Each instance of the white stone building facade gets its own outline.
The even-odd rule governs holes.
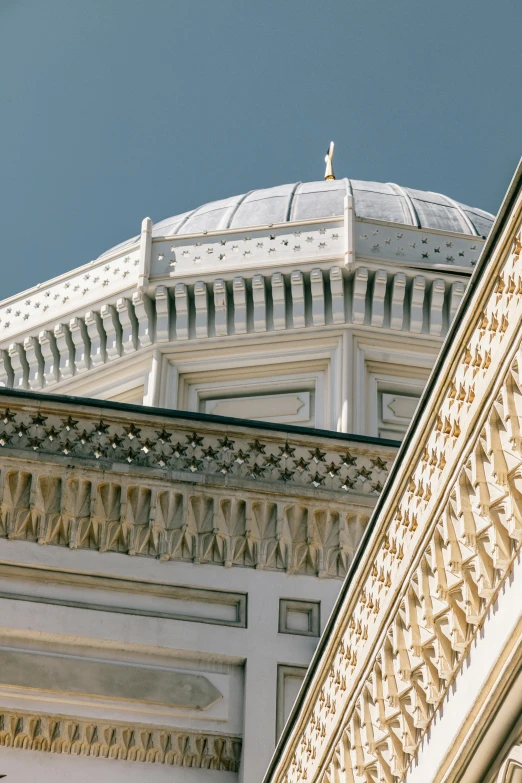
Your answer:
[[[0,478],[1,483],[0,596],[3,617],[0,650],[0,771],[17,780],[85,780],[232,781],[261,780],[346,574],[355,568],[357,551],[403,438],[490,231],[494,217],[441,196],[388,184],[330,180],[273,188],[214,203],[154,225],[145,218],[140,234],[82,267],[1,303]]]

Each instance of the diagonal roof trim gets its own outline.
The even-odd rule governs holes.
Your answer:
[[[417,435],[417,428],[423,414],[426,402],[433,392],[441,379],[441,372],[453,347],[454,339],[467,313],[478,282],[482,280],[486,272],[490,255],[506,224],[512,207],[522,186],[522,157],[512,179],[490,233],[483,247],[482,252],[456,315],[452,323],[403,441],[390,471],[385,485],[378,499],[368,525],[365,530],[319,642],[287,722],[277,744],[264,779],[264,783],[271,781],[300,711],[305,703],[307,693],[317,671],[322,658],[327,650],[330,637],[351,585],[352,578],[361,563],[375,524],[388,499],[391,487],[402,469],[403,459]]]

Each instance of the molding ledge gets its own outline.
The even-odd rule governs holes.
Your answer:
[[[344,576],[395,455],[397,443],[288,428],[283,430],[210,417],[175,418],[137,408],[122,410],[100,404],[89,406],[75,399],[64,400],[3,392],[0,419],[0,537],[69,547],[114,551],[157,558],[271,569],[338,578]]]

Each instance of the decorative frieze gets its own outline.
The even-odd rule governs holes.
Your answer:
[[[12,712],[2,711],[0,715],[0,746],[45,752],[145,762],[175,766],[238,772],[241,753],[241,738],[236,736],[219,735],[191,730],[175,730],[168,728],[155,728],[125,724],[108,723],[25,712]]]
[[[344,576],[367,522],[371,506],[358,503],[345,505],[339,502],[298,499],[283,493],[273,495],[268,499],[244,489],[242,499],[237,498],[238,490],[198,489],[187,484],[123,479],[117,475],[93,476],[85,472],[60,469],[52,473],[21,466],[18,470],[6,466],[1,509],[0,537],[78,549],[85,548],[158,558],[163,561],[171,560],[259,568],[336,578]]]
[[[0,408],[0,444],[1,536],[47,544],[112,551],[159,558],[273,569],[338,578],[344,575],[394,457],[395,446],[377,442],[287,434],[199,421],[175,420],[133,412],[131,420],[127,414],[100,407],[97,415],[78,404],[28,402],[3,394],[9,406]]]
[[[40,332],[38,337],[28,334],[22,342],[8,344],[2,352],[0,381],[7,387],[38,389],[47,388],[81,373],[158,343],[233,337],[240,334],[314,328],[350,323],[354,325],[431,335],[439,339],[446,331],[464,291],[464,283],[459,281],[451,283],[439,277],[416,275],[358,266],[349,271],[329,265],[325,270],[317,267],[308,272],[297,269],[266,275],[257,272],[249,277],[219,277],[212,281],[200,280],[190,284],[182,282],[159,285],[148,294],[141,290],[128,293],[70,320]]]
[[[319,488],[375,497],[380,493],[396,449],[396,442],[362,441],[344,442],[315,437],[265,435],[264,431],[234,431],[234,426],[212,425],[204,421],[193,423],[165,420],[155,423],[137,414],[131,423],[125,414],[113,415],[107,411],[100,417],[85,414],[81,406],[72,404],[59,410],[35,403],[33,409],[25,400],[22,408],[16,398],[11,398],[9,407],[0,408],[0,457],[44,455],[44,459],[55,455],[75,459],[77,465],[94,461],[104,471],[117,464],[167,473],[224,477],[286,486],[288,490],[296,485],[315,489]]]

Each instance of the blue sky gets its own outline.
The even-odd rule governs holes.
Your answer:
[[[445,193],[460,201],[496,212],[522,151],[521,50],[522,6],[518,0],[436,0],[87,0],[0,0],[0,173],[3,298],[91,260],[109,247],[138,232],[143,216],[156,221],[218,198],[281,183],[322,178],[324,153],[331,138],[336,142],[335,168],[337,176],[383,181]]]

